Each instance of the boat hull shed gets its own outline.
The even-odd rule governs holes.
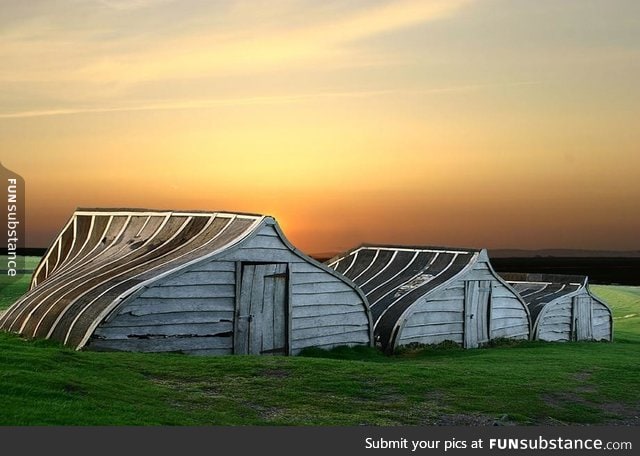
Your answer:
[[[296,354],[308,347],[330,348],[341,345],[371,345],[372,323],[365,297],[348,279],[302,253],[290,244],[273,218],[267,216],[229,213],[91,209],[77,211],[43,258],[33,277],[31,290],[6,311],[0,320],[0,329],[19,333],[27,337],[52,339],[78,349],[154,352],[175,352],[209,355],[242,354]]]
[[[328,260],[329,265],[352,280],[368,298],[374,324],[374,339],[384,350],[391,351],[399,347],[414,344],[437,344],[447,341],[452,341],[466,348],[474,348],[499,338],[518,339],[528,339],[530,334],[530,320],[527,307],[514,290],[493,271],[485,250],[467,250],[432,247],[411,247],[372,245],[364,245]]]
[[[584,276],[514,273],[503,273],[502,275],[521,296],[529,308],[532,319],[532,339],[555,342],[582,341],[611,341],[613,334],[613,322],[611,310],[604,302],[593,296],[588,287],[588,278]]]

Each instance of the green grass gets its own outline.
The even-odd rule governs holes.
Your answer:
[[[640,313],[640,287],[597,286],[593,290],[610,304],[616,317],[614,343],[577,343],[557,344],[532,342],[498,345],[489,349],[465,350],[456,347],[408,350],[390,358],[371,348],[339,349],[330,352],[310,350],[300,357],[255,357],[249,356],[197,357],[169,354],[75,352],[47,341],[26,341],[12,334],[0,333],[0,425],[123,425],[362,425],[485,424],[514,422],[520,424],[593,423],[640,424],[637,417],[640,406],[640,321],[631,315]]]
[[[6,309],[22,295],[26,292],[30,284],[31,274],[22,274],[15,278],[6,276],[7,255],[0,255],[0,270],[2,270],[2,275],[0,275],[0,310]],[[32,256],[28,256],[26,257],[21,257],[24,262],[24,269],[27,271],[33,271],[40,260],[40,257]]]
[[[624,286],[611,286],[593,285],[589,287],[595,295],[610,305],[614,320],[614,337],[616,341],[623,342],[631,342],[640,343],[640,287]]]

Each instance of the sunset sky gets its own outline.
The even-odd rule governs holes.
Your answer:
[[[640,249],[640,1],[609,0],[281,1],[127,0],[0,0],[0,150],[2,163],[25,178],[27,189],[27,245],[47,247],[76,207],[131,207],[243,211],[274,215],[292,242],[308,253],[344,250],[362,242],[500,248]]]

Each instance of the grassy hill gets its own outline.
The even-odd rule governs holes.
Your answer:
[[[596,286],[592,289],[612,306],[615,319],[615,341],[611,343],[576,343],[558,344],[526,342],[473,350],[452,347],[415,350],[388,357],[372,349],[339,349],[332,352],[312,351],[298,357],[255,357],[251,356],[193,357],[175,354],[154,354],[75,352],[47,341],[26,341],[12,334],[0,333],[0,425],[72,424],[77,425],[162,425],[364,425],[477,424],[541,424],[586,423],[640,424],[640,287]]]

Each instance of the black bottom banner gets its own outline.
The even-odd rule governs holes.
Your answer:
[[[200,454],[204,455],[227,454],[308,455],[476,455],[600,454],[623,455],[637,454],[640,447],[639,428],[631,426],[609,427],[588,426],[544,427],[220,427],[0,427],[0,442],[3,448],[24,454],[47,453],[56,447],[63,455],[88,454],[130,454],[169,455]]]

